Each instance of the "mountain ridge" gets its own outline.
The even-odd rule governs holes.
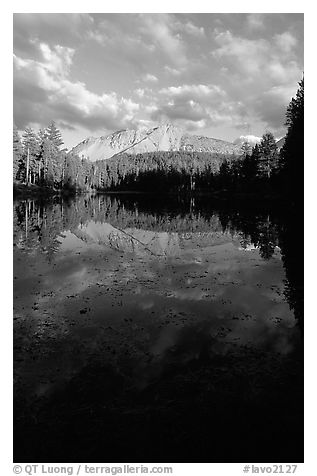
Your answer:
[[[132,129],[120,130],[104,136],[96,137],[90,137],[84,140],[71,149],[70,153],[77,154],[81,157],[88,159],[92,162],[99,160],[109,159],[123,153],[131,154],[131,155],[150,152],[169,151],[204,152],[234,155],[240,155],[242,151],[240,145],[218,139],[211,138],[199,135],[192,135],[187,133],[181,128],[172,124],[166,123],[147,129],[136,130]]]

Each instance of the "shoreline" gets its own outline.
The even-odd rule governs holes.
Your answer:
[[[109,191],[88,191],[80,190],[74,191],[58,189],[59,190],[48,187],[43,187],[32,184],[28,185],[22,184],[13,184],[13,199],[26,199],[30,198],[37,199],[49,199],[55,197],[71,198],[80,195],[89,195],[94,196],[103,195],[127,197],[131,196],[147,197],[155,199],[170,198],[180,200],[205,199],[228,204],[235,203],[246,205],[251,207],[255,205],[265,205],[270,204],[285,207],[297,208],[296,203],[290,201],[288,196],[281,194],[272,193],[260,194],[253,192],[237,192],[217,191],[213,192],[205,191],[197,191],[193,193],[188,193],[166,192],[163,193],[133,190],[119,191],[107,190]]]

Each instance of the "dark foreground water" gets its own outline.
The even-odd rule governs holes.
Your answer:
[[[31,200],[14,202],[14,462],[303,462],[302,263],[302,219],[287,209],[223,205],[206,198],[183,202],[159,198],[123,196],[80,197],[68,202],[58,199],[49,203]]]

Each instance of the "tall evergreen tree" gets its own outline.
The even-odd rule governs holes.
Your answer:
[[[39,129],[38,135],[39,141],[38,165],[38,183],[42,185],[45,181],[45,143],[47,139],[47,133],[45,129]]]
[[[53,143],[55,147],[59,150],[60,146],[65,142],[63,142],[61,133],[57,127],[56,128],[56,124],[53,120],[48,127],[46,129],[46,134],[48,139]]]
[[[271,132],[266,132],[262,137],[259,147],[260,156],[259,159],[259,167],[260,175],[264,177],[270,178],[273,172],[277,168],[278,160],[278,151],[275,138]]]
[[[298,83],[299,87],[295,96],[291,101],[287,109],[286,116],[286,125],[288,129],[287,132],[284,145],[281,151],[283,172],[282,170],[282,176],[286,185],[288,193],[291,193],[292,197],[299,205],[303,200],[304,172],[304,78]]]
[[[39,150],[39,140],[37,135],[33,129],[29,127],[27,127],[24,132],[22,138],[23,136],[23,153],[26,171],[25,178],[26,183],[34,183],[37,175],[37,169],[38,169],[37,165]]]
[[[258,170],[259,164],[258,165],[259,155],[259,149],[257,143],[252,150],[251,154],[247,154],[244,159],[242,163],[241,170],[241,174],[245,185],[247,190],[250,189],[255,182],[258,174]]]
[[[13,131],[13,178],[14,180],[18,179],[18,181],[23,173],[23,148],[22,144],[21,139],[16,126],[14,124]]]
[[[243,156],[246,157],[246,156],[251,154],[252,150],[252,147],[248,141],[244,141],[241,146],[241,149],[243,153]]]

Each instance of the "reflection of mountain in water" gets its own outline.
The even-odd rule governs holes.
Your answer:
[[[182,206],[178,209],[170,211],[155,209],[151,212],[134,202],[127,204],[115,198],[106,197],[86,198],[80,197],[73,203],[58,202],[51,204],[43,204],[32,201],[19,202],[15,208],[15,245],[20,246],[33,247],[38,246],[50,254],[56,252],[65,239],[65,232],[70,232],[85,243],[95,243],[109,245],[113,248],[132,251],[148,248],[149,252],[156,254],[174,254],[177,248],[186,249],[192,235],[195,234],[195,240],[202,246],[227,242],[235,235],[238,244],[240,236],[237,229],[228,224],[224,227],[218,214],[214,211],[203,214],[199,212],[191,212]]]
[[[177,233],[158,232],[132,228],[122,229],[116,228],[108,223],[103,223],[90,221],[86,224],[73,231],[75,235],[86,242],[92,242],[107,246],[119,251],[130,252],[138,254],[145,252],[158,256],[173,255],[177,253],[180,245],[179,237]]]
[[[132,197],[97,196],[93,197],[79,196],[73,201],[66,202],[60,199],[48,203],[29,200],[15,203],[14,226],[14,245],[18,247],[39,248],[49,258],[60,250],[75,247],[85,243],[102,245],[121,252],[132,252],[139,255],[145,253],[160,256],[173,256],[188,249],[193,241],[189,238],[194,234],[197,248],[231,242],[238,248],[251,251],[257,247],[263,259],[270,259],[279,245],[287,277],[288,299],[298,318],[302,320],[302,265],[296,254],[299,233],[293,218],[284,212],[280,213],[276,210],[250,210],[243,208],[236,209],[223,206],[214,207],[212,203],[197,198],[195,203],[174,201],[169,198],[165,201],[161,197],[156,200],[136,195]]]
[[[123,252],[130,252],[138,254],[147,253],[158,256],[173,256],[181,253],[192,247],[191,239],[194,235],[196,247],[200,247],[213,246],[232,241],[232,236],[229,232],[215,231],[201,233],[197,232],[182,233],[162,231],[154,231],[137,228],[129,228],[123,229],[117,228],[108,223],[90,221],[85,224],[71,230],[76,237],[88,244],[96,243]]]

